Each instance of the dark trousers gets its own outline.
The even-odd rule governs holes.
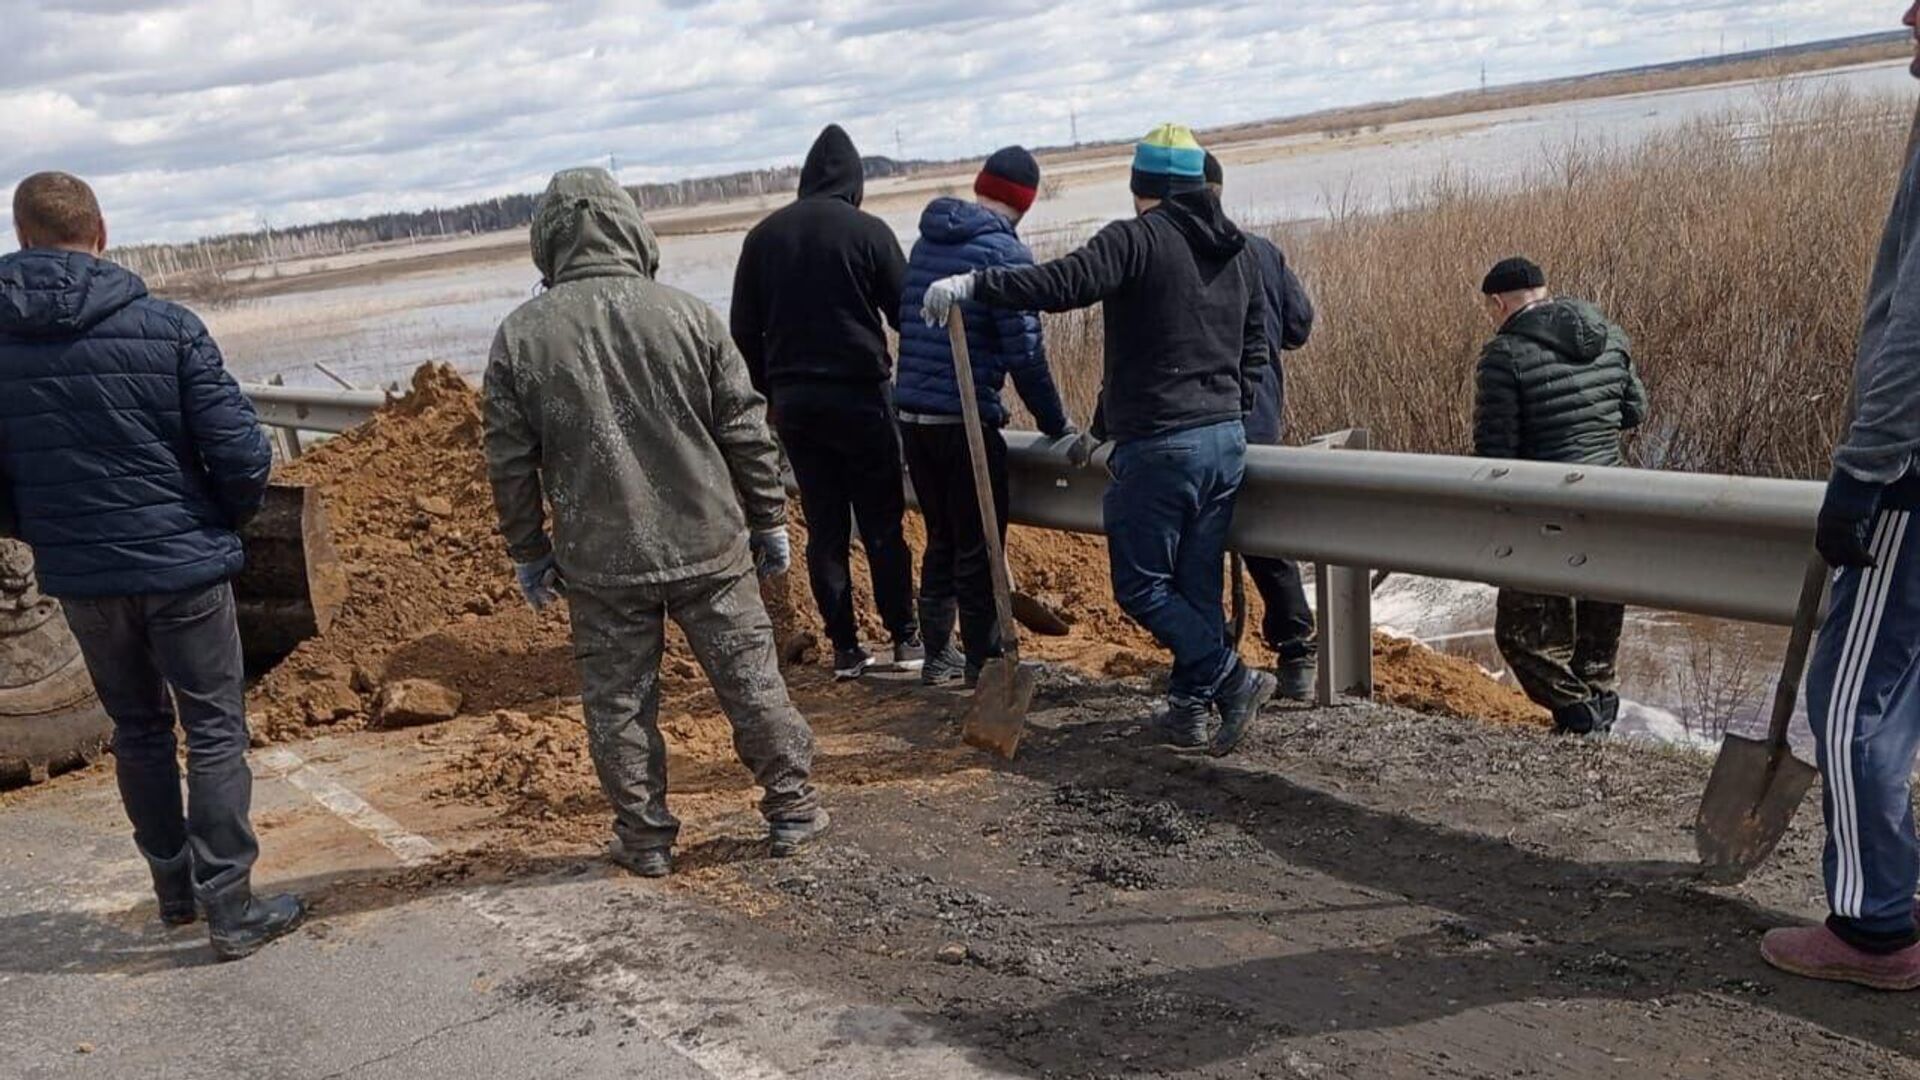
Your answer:
[[[850,572],[850,545],[856,519],[869,563],[876,606],[896,644],[918,636],[913,597],[911,553],[904,538],[905,495],[900,440],[883,385],[821,384],[775,388],[775,425],[800,489],[808,533],[807,555],[811,589],[835,650],[849,650],[859,645]]]
[[[966,429],[962,424],[901,423],[901,431],[906,460],[929,536],[921,565],[920,600],[922,628],[929,656],[937,655],[950,641],[952,612],[957,611],[964,652],[976,664],[1001,655],[1004,650],[993,593],[990,558],[976,495]],[[982,429],[997,518],[1004,542],[1008,509],[1006,446],[999,430],[989,426]]]
[[[1503,589],[1498,592],[1496,608],[1496,643],[1520,686],[1534,702],[1556,712],[1585,702],[1617,688],[1616,660],[1626,607],[1619,604]]]
[[[569,604],[591,755],[604,792],[615,809],[615,833],[630,850],[671,847],[681,824],[667,808],[668,775],[665,744],[659,728],[660,670],[668,618],[680,627],[733,729],[735,751],[764,791],[760,808],[768,822],[811,821],[820,806],[810,779],[813,751],[812,732],[791,701],[777,662],[773,628],[750,570],[662,584],[624,588],[571,587]]]
[[[103,706],[114,723],[113,749],[118,787],[139,848],[152,859],[171,860],[190,844],[196,884],[217,889],[247,876],[259,850],[249,819],[252,778],[245,756],[249,743],[245,714],[242,654],[231,587],[224,584],[173,594],[65,600],[65,612]],[[175,729],[176,713],[188,746],[187,797],[183,808]]]
[[[1245,438],[1241,423],[1237,420],[1120,443],[1111,454],[1109,467],[1113,477],[1103,505],[1115,597],[1121,607],[1175,655],[1168,693],[1176,698],[1209,702],[1238,664],[1238,657],[1226,640],[1226,621],[1222,605],[1225,547],[1244,470]]]
[[[1244,560],[1247,572],[1263,601],[1264,611],[1261,630],[1263,641],[1284,662],[1313,658],[1317,652],[1314,615],[1306,597],[1299,565],[1295,560],[1247,556]]]

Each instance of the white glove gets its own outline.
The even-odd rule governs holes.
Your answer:
[[[922,316],[927,326],[945,326],[949,319],[952,308],[958,302],[971,299],[974,291],[974,274],[968,273],[937,280],[928,287],[923,298]]]
[[[783,527],[750,534],[749,545],[758,575],[762,578],[777,576],[787,572],[791,565],[791,542],[787,532]]]

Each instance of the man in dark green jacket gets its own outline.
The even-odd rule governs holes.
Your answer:
[[[659,258],[656,241],[630,194],[602,169],[574,169],[557,173],[535,211],[530,244],[547,291],[510,313],[495,338],[484,382],[485,451],[500,523],[524,595],[536,609],[568,596],[592,759],[616,816],[614,860],[641,876],[666,875],[679,823],[667,809],[665,749],[657,724],[666,618],[678,624],[734,728],[736,750],[765,792],[761,805],[778,856],[824,831],[828,819],[809,780],[813,745],[810,729],[791,702],[777,665],[773,629],[753,577],[785,572],[791,559],[777,450],[744,361],[716,312],[690,295],[653,281]],[[550,539],[544,506],[553,508]]]
[[[1480,355],[1476,377],[1475,454],[1486,457],[1608,466],[1622,465],[1621,433],[1642,423],[1647,407],[1645,389],[1634,370],[1627,335],[1587,301],[1550,297],[1542,269],[1522,257],[1499,262],[1481,284],[1488,317],[1499,330]],[[1619,710],[1615,662],[1624,614],[1623,605],[1502,589],[1497,603],[1496,638],[1505,660],[1530,698],[1552,711],[1556,730],[1582,734],[1610,730]]]

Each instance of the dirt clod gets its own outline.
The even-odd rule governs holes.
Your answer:
[[[458,716],[463,702],[462,695],[438,683],[423,679],[403,679],[386,685],[379,694],[378,717],[380,725],[387,728],[404,727],[444,722]]]

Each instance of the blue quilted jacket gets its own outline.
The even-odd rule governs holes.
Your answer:
[[[114,263],[70,251],[28,250],[0,258],[0,514],[33,550],[41,587],[52,597],[142,595],[190,590],[230,579],[243,567],[243,551],[235,530],[260,509],[269,477],[272,454],[250,403],[224,369],[220,354],[200,320],[179,306],[149,297],[141,279]]]
[[[926,287],[944,277],[993,267],[1032,265],[1033,257],[1006,217],[979,204],[945,196],[928,204],[919,223],[921,236],[912,249],[901,302],[901,341],[895,392],[895,405],[900,412],[952,416],[962,411],[946,328],[927,327],[919,314]],[[1037,313],[993,309],[969,302],[962,307],[968,331],[968,346],[983,422],[998,427],[1008,420],[1000,393],[1008,374],[1044,433],[1058,437],[1069,425],[1047,363],[1041,325]]]

